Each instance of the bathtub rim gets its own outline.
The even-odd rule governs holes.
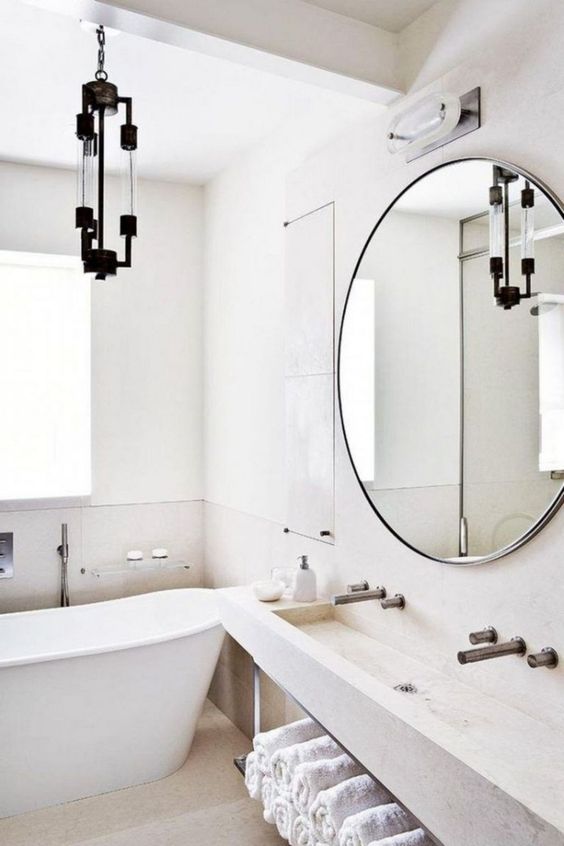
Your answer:
[[[202,622],[177,628],[155,635],[142,638],[137,637],[130,640],[122,640],[110,645],[92,646],[32,654],[25,654],[20,657],[0,658],[0,669],[90,656],[120,651],[164,643],[223,627],[217,604],[212,617]],[[214,595],[214,588],[172,588],[171,589],[159,590],[109,600],[73,605],[68,609],[60,607],[54,607],[24,611],[10,612],[0,615],[0,624],[3,617],[50,616],[73,609],[96,606],[113,606],[125,603],[133,604],[141,598],[151,595],[189,592],[210,597]]]

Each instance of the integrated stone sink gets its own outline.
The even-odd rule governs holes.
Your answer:
[[[461,730],[471,730],[473,723],[483,736],[484,722],[490,710],[490,698],[477,694],[481,705],[487,704],[487,711],[477,705],[473,689],[464,685],[386,645],[377,640],[363,629],[361,619],[347,609],[335,608],[328,603],[312,606],[301,606],[273,611],[281,618],[362,670],[380,683],[394,690],[399,696],[408,696],[429,714],[442,722]],[[488,738],[488,743],[496,743],[496,737]]]
[[[564,846],[564,739],[544,724],[376,640],[364,627],[361,615],[321,602],[308,606],[282,601],[266,605],[255,600],[249,588],[233,588],[217,591],[222,618],[227,631],[251,654],[258,665],[313,715],[446,846]],[[405,685],[412,685],[417,692],[403,692]]]
[[[278,610],[274,613],[317,641],[323,644],[384,684],[394,689],[411,684],[416,689],[410,693],[425,698],[430,696],[432,682],[436,682],[443,678],[440,674],[431,672],[422,664],[383,644],[360,628],[361,624],[345,611],[326,603]]]

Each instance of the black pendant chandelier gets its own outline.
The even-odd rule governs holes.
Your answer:
[[[521,273],[525,278],[525,292],[517,286],[510,284],[510,271],[509,256],[510,250],[509,185],[519,179],[519,175],[498,165],[493,166],[493,183],[489,192],[490,216],[490,273],[494,283],[494,295],[497,305],[508,311],[523,299],[531,299],[531,277],[535,271],[534,246],[534,190],[526,179],[525,186],[521,193]]]
[[[81,231],[81,256],[85,273],[94,273],[97,279],[104,280],[108,276],[116,275],[118,267],[131,267],[132,240],[137,234],[136,199],[136,168],[137,128],[132,122],[132,101],[130,97],[119,97],[116,84],[108,82],[108,75],[104,68],[105,56],[105,34],[103,26],[99,26],[96,31],[98,42],[98,66],[94,80],[82,86],[82,112],[77,115],[78,169],[76,225]],[[125,106],[125,123],[121,125],[120,143],[122,154],[122,206],[120,218],[120,234],[125,240],[125,256],[124,261],[118,260],[117,251],[105,248],[104,233],[105,208],[104,203],[105,155],[105,138],[106,118],[117,114],[120,103]]]

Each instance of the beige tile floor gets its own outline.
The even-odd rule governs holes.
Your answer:
[[[251,846],[282,846],[283,842],[274,828],[263,821],[260,805],[247,797],[241,777],[233,765],[232,758],[248,749],[249,740],[214,706],[208,701],[201,718],[190,755],[185,765],[176,773],[159,781],[25,814],[0,821],[0,846],[127,846]]]

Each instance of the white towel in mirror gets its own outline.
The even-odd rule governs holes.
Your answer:
[[[540,452],[539,459],[539,469],[544,472],[564,469],[564,295],[550,294],[538,294],[539,367]]]

